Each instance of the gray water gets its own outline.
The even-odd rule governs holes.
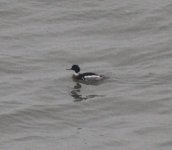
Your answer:
[[[172,0],[89,0],[85,1],[73,0],[0,0],[0,111],[0,150],[7,150],[114,150],[172,150]],[[105,75],[109,77],[106,81],[98,85],[92,85],[78,84],[71,79],[72,72],[64,69],[71,67],[72,64],[79,64],[83,71],[91,71]]]

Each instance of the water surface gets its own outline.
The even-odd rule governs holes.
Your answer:
[[[171,15],[172,11],[172,2],[169,0],[149,0],[144,1],[126,0],[109,0],[105,1],[101,0],[91,0],[85,1],[73,0],[69,1],[65,0],[15,0],[11,1],[7,0],[0,0],[0,87],[0,150],[25,150],[29,149],[36,150],[64,150],[68,149],[73,150],[79,149],[86,150],[90,149],[95,150],[122,150],[126,149],[135,150],[140,150],[151,149],[162,150],[167,149],[171,150],[172,146],[172,111],[171,107],[172,91],[172,41],[172,19]],[[110,78],[101,84],[93,85],[78,84],[71,79],[72,72],[66,70],[73,64],[79,64],[83,71],[91,71],[105,75]]]

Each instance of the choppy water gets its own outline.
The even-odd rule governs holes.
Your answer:
[[[89,0],[85,1],[73,0],[12,0],[0,0],[0,114],[0,150],[74,150],[136,150],[163,150],[172,149],[172,14],[172,0],[166,0]],[[91,71],[111,77],[100,85],[90,85],[78,84],[72,81],[71,76],[72,72],[66,71],[72,64],[79,64],[83,71]]]

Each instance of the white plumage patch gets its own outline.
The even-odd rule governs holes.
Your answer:
[[[100,80],[104,77],[96,75],[92,75],[90,76],[85,76],[84,79],[87,80]]]
[[[79,73],[74,72],[74,74],[73,75],[77,77],[78,75],[79,77]]]

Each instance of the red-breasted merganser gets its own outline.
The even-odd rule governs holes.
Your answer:
[[[84,73],[80,73],[80,67],[77,65],[71,65],[73,66],[69,69],[66,70],[73,70],[74,72],[73,77],[75,80],[90,81],[99,81],[104,79],[105,77],[103,75],[99,75],[95,73],[89,72]]]

